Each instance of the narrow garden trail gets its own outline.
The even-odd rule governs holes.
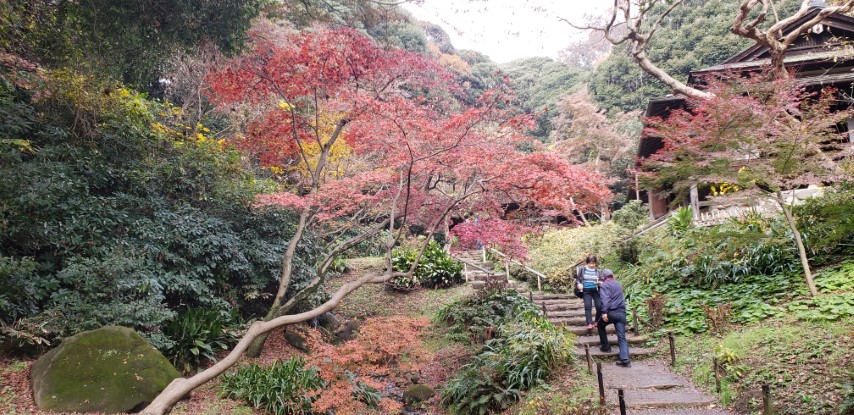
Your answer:
[[[593,374],[597,374],[597,363],[601,366],[606,404],[612,414],[620,414],[618,392],[623,389],[627,415],[731,415],[730,411],[719,407],[715,397],[698,389],[687,379],[680,375],[673,373],[668,365],[655,358],[656,354],[664,351],[666,345],[649,347],[650,340],[647,336],[637,333],[630,322],[627,333],[632,361],[631,368],[617,367],[613,358],[618,355],[617,340],[613,325],[608,325],[606,331],[613,350],[605,353],[599,349],[600,340],[596,329],[588,330],[586,326],[583,301],[571,294],[551,294],[529,291],[526,284],[508,279],[505,272],[493,271],[491,263],[482,261],[480,252],[468,252],[457,257],[467,265],[468,279],[474,289],[482,289],[490,285],[503,284],[529,297],[547,316],[554,325],[566,326],[575,336],[576,355],[582,368],[588,366]]]

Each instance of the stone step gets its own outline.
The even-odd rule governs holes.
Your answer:
[[[586,324],[585,313],[583,309],[576,309],[566,310],[552,311],[547,308],[547,315],[551,318],[579,319],[580,323],[578,323],[579,325]],[[591,317],[595,320],[595,311],[591,310]]]
[[[594,335],[587,335],[576,337],[575,344],[583,350],[584,344],[589,345],[592,347],[599,347],[600,341],[598,334],[594,333]],[[633,336],[627,333],[627,341],[631,344],[640,344],[645,343],[650,339],[645,335]],[[616,335],[608,336],[609,342],[613,345],[617,345],[617,340]]]
[[[485,281],[494,280],[507,281],[506,277],[502,274],[477,274],[468,276],[469,281]]]
[[[541,300],[562,300],[560,299],[567,300],[565,299],[580,300],[572,294],[556,293],[534,293],[534,299]]]
[[[597,335],[598,331],[595,327],[592,329],[587,330],[586,326],[573,326],[568,328],[569,331],[577,336],[588,336]],[[607,325],[605,331],[610,334],[615,332],[614,325]],[[559,322],[552,321],[552,323],[558,326],[564,325]]]
[[[710,404],[702,408],[691,408],[669,409],[656,408],[650,409],[635,409],[630,413],[633,415],[732,415],[732,412],[729,411],[714,404]],[[610,410],[612,415],[618,415],[619,411]]]
[[[616,344],[612,344],[612,350],[609,352],[603,352],[597,347],[590,348],[590,353],[592,357],[603,357],[618,356],[619,351]],[[652,348],[647,348],[629,347],[629,353],[631,358],[649,356],[657,352]],[[586,351],[582,348],[576,348],[574,352],[576,356],[586,356]]]
[[[478,271],[478,267],[484,269],[489,270],[493,270],[494,268],[494,264],[490,262],[470,261],[466,261],[469,266],[468,269],[470,272],[474,271]]]
[[[717,399],[712,396],[692,388],[675,388],[666,390],[656,389],[630,389],[624,390],[624,397],[627,408],[636,409],[649,409],[653,408],[664,409],[671,409],[694,408],[705,406],[713,405],[717,403]],[[606,402],[612,407],[618,405],[618,392],[613,390],[606,394]],[[677,412],[682,415],[685,412]]]
[[[572,302],[567,300],[562,300],[562,302],[554,302],[546,305],[546,309],[550,312],[557,311],[578,310],[583,313],[584,311],[584,307],[583,303]],[[593,308],[591,312],[595,312],[595,308]],[[542,306],[542,304],[537,303],[538,306]]]
[[[661,361],[645,361],[641,362],[633,362],[632,368],[625,368],[614,365],[603,365],[602,368],[604,385],[609,389],[659,389],[663,390],[677,388],[684,388],[692,386],[690,382],[686,377],[675,374]]]
[[[573,308],[584,308],[583,302],[579,300],[559,299],[546,299],[538,298],[534,296],[533,300],[536,305],[541,306],[544,304],[548,307],[549,306],[563,306],[568,309]]]
[[[576,316],[570,317],[566,316],[554,315],[552,313],[548,313],[549,320],[556,324],[566,325],[571,326],[586,326],[586,321],[585,317],[580,317]]]

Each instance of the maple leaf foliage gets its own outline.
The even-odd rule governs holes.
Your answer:
[[[667,119],[651,118],[644,134],[661,138],[665,146],[644,162],[644,181],[656,185],[666,185],[677,190],[699,183],[717,184],[722,183],[738,184],[747,193],[771,193],[800,186],[837,180],[841,171],[834,159],[851,155],[832,151],[845,140],[836,126],[852,116],[852,110],[836,108],[835,90],[810,91],[791,80],[764,81],[765,76],[758,75],[735,82],[710,79],[708,88],[715,96],[709,99],[689,99],[689,109],[674,111]]]
[[[281,175],[281,192],[257,197],[257,206],[278,205],[299,211],[299,222],[283,256],[278,292],[265,319],[254,323],[235,349],[218,364],[190,378],[176,380],[154,400],[144,413],[162,413],[181,397],[235,363],[244,351],[251,356],[259,354],[269,329],[309,319],[333,308],[342,298],[365,283],[386,281],[404,273],[393,271],[389,253],[405,224],[424,224],[429,233],[448,226],[447,217],[477,210],[498,229],[504,225],[503,238],[521,238],[522,228],[511,230],[503,224],[505,204],[542,204],[546,210],[569,211],[575,194],[580,209],[603,205],[610,198],[601,176],[584,173],[548,156],[519,152],[520,144],[532,140],[519,132],[530,120],[508,115],[509,98],[503,90],[489,91],[471,108],[455,102],[451,77],[427,56],[381,47],[352,29],[291,32],[259,27],[251,52],[208,74],[210,99],[224,110],[240,108],[255,116],[233,142],[251,158]],[[341,286],[326,303],[303,313],[289,314],[302,301],[324,284],[332,261],[353,246],[379,233],[388,228],[386,271],[379,275],[369,274]],[[308,285],[286,298],[296,246],[309,228],[332,241]],[[357,235],[338,241],[341,230],[355,230]],[[406,275],[412,274],[421,254]]]
[[[838,125],[851,118],[854,113],[849,106],[840,106],[834,90],[811,91],[790,78],[767,82],[769,76],[759,75],[731,82],[709,78],[708,84],[713,96],[702,100],[689,99],[689,109],[673,112],[668,119],[651,119],[646,134],[662,138],[665,147],[643,163],[645,181],[659,187],[667,186],[677,192],[698,184],[736,184],[741,190],[717,197],[721,199],[735,199],[740,203],[757,198],[774,201],[783,213],[798,251],[806,282],[812,296],[817,295],[807,255],[791,205],[783,195],[783,191],[806,185],[833,182],[845,176],[841,165],[851,160],[852,147],[843,143],[847,137],[839,132]]]
[[[450,76],[427,57],[398,50],[383,49],[355,31],[344,29],[311,33],[295,33],[277,40],[258,41],[253,55],[237,60],[228,68],[213,72],[209,77],[213,100],[222,104],[247,102],[271,108],[249,126],[248,133],[239,144],[263,165],[287,169],[302,163],[296,175],[287,176],[287,192],[259,197],[258,205],[277,204],[297,209],[313,208],[319,221],[359,214],[361,218],[376,217],[402,196],[400,215],[408,222],[436,226],[446,215],[477,210],[499,220],[505,203],[521,201],[540,206],[539,213],[572,215],[573,210],[600,209],[609,197],[603,178],[571,167],[551,155],[522,153],[516,150],[520,142],[531,139],[518,133],[527,121],[509,116],[501,108],[507,101],[504,91],[489,91],[474,107],[453,111],[458,104],[441,98],[413,96],[413,91],[447,91]],[[306,154],[310,143],[321,148],[333,146],[335,140],[344,140],[352,150],[345,167],[318,166],[316,154]],[[336,136],[330,125],[342,126]]]

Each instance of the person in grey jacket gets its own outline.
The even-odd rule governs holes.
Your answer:
[[[603,281],[599,287],[599,291],[602,308],[602,317],[598,323],[598,331],[600,339],[600,349],[604,352],[609,352],[611,348],[605,329],[608,324],[614,324],[618,342],[619,354],[618,366],[631,367],[628,344],[625,331],[626,327],[626,304],[622,285],[614,279],[613,272],[609,269],[602,269],[601,274]]]

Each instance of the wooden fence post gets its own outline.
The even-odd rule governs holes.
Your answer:
[[[675,339],[673,333],[674,332],[668,332],[668,337],[670,350],[671,360],[671,364],[674,368],[676,364],[675,343]]]
[[[585,349],[586,361],[587,361],[588,371],[589,374],[592,374],[592,361],[590,351],[589,344],[585,343],[584,345]]]
[[[637,312],[637,306],[633,307],[633,325],[634,323],[633,331],[635,336],[639,335],[638,319]]]
[[[604,384],[602,370],[601,362],[596,362],[597,370],[597,376],[599,389],[600,399],[600,405],[604,407],[605,405],[605,397]]]
[[[771,401],[770,390],[770,386],[767,384],[763,384],[762,387],[763,411],[763,415],[774,415],[773,407]]]
[[[713,368],[715,380],[716,391],[719,395],[721,392],[721,382],[719,370],[719,366],[717,358],[713,355]]]
[[[626,415],[626,405],[624,395],[624,391],[621,387],[619,390],[618,388],[618,395],[619,405],[620,415]]]

